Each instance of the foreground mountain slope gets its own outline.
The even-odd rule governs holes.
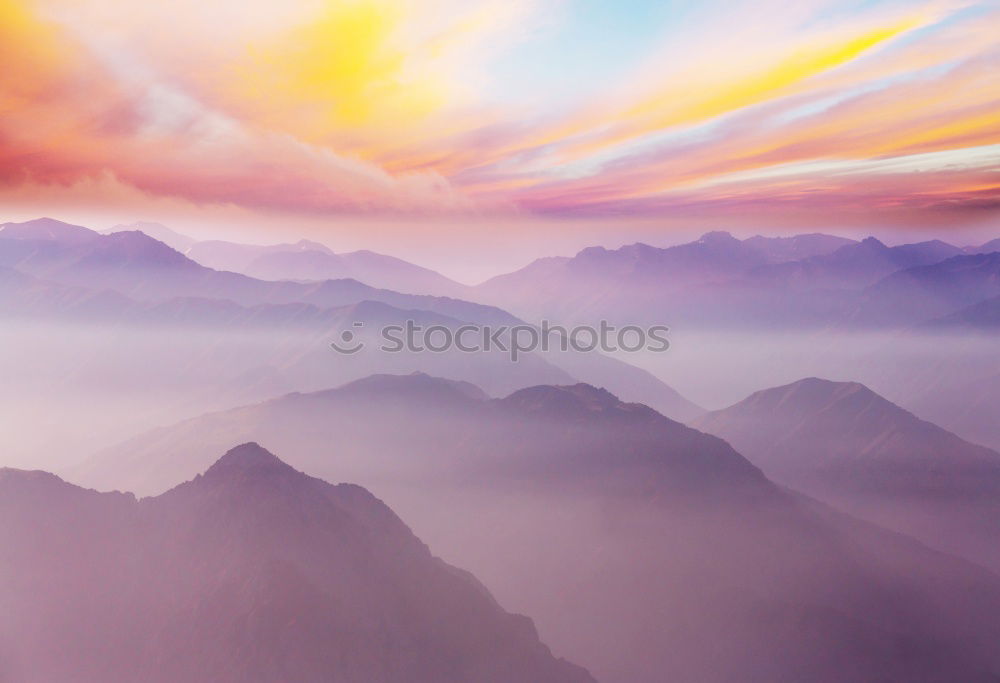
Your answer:
[[[508,605],[535,618],[544,641],[592,671],[600,680],[619,682],[812,680],[994,681],[1000,670],[1000,659],[992,645],[1000,634],[1000,583],[995,575],[780,489],[725,442],[672,421],[641,405],[621,402],[610,393],[585,385],[531,387],[491,401],[466,386],[422,375],[365,378],[335,390],[286,397],[181,423],[134,439],[93,462],[87,481],[114,487],[116,480],[161,489],[209,463],[214,444],[254,438],[278,445],[293,464],[320,472],[337,471],[381,493],[445,558],[470,568]]]
[[[1000,453],[969,442],[891,403],[861,384],[809,378],[781,387],[760,391],[731,407],[705,415],[692,423],[695,427],[724,438],[775,479],[832,502],[845,509],[921,539],[930,544],[1000,569]]]
[[[361,683],[528,680],[581,683],[594,680],[583,670],[553,657],[539,641],[530,620],[505,613],[474,578],[439,561],[384,504],[362,488],[347,484],[334,486],[294,470],[254,443],[232,449],[200,476],[156,498],[138,501],[124,494],[101,494],[72,486],[47,473],[0,470],[0,573],[5,579],[0,588],[0,670],[5,681],[111,683],[131,681],[260,682],[337,680]]]

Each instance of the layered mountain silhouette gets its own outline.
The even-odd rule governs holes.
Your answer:
[[[874,328],[915,325],[960,309],[997,293],[992,285],[976,281],[966,270],[990,270],[988,255],[977,256],[939,240],[890,247],[872,236],[859,242],[823,235],[802,235],[790,238],[750,238],[742,241],[725,232],[713,232],[692,243],[661,249],[638,243],[612,251],[598,247],[585,249],[572,258],[542,258],[523,269],[491,279],[475,290],[480,299],[504,306],[524,316],[591,322],[604,318],[618,322],[652,322],[690,328],[805,327]]]
[[[907,323],[914,324],[949,315],[988,299],[1000,296],[1000,251],[982,254],[956,256],[934,264],[908,268],[892,274],[865,290],[853,317],[863,322],[874,321],[881,323]]]
[[[1000,425],[996,421],[997,407],[1000,403],[1000,373],[995,366],[975,364],[975,377],[954,384],[943,391],[930,390],[914,400],[912,408],[921,415],[933,415],[936,423],[975,442],[980,443],[1000,452]]]
[[[400,328],[410,322],[425,328],[433,326],[454,331],[469,326],[469,322],[426,311],[401,309],[372,300],[328,309],[302,303],[239,305],[232,301],[189,297],[153,302],[136,301],[111,290],[99,291],[45,282],[13,270],[0,268],[0,312],[10,321],[99,324],[123,334],[181,331],[199,341],[196,355],[188,359],[182,372],[214,381],[223,390],[236,377],[241,398],[262,398],[293,389],[308,390],[383,371],[405,372],[419,370],[470,380],[497,395],[542,382],[564,383],[579,380],[605,385],[632,399],[642,401],[679,420],[692,419],[704,411],[647,371],[602,354],[554,350],[522,353],[515,364],[501,349],[468,354],[452,350],[441,353],[385,353],[379,350],[387,343],[379,331],[388,325]],[[353,336],[347,347],[363,341],[366,346],[347,363],[339,362],[330,347],[331,340],[340,340],[345,332]],[[254,351],[239,348],[264,334],[265,339],[254,346]],[[510,346],[510,334],[495,337]],[[222,369],[229,374],[216,375]]]
[[[186,254],[198,241],[193,238],[175,231],[160,223],[139,221],[129,224],[119,224],[103,232],[103,234],[111,234],[121,232],[139,231],[156,240],[163,243],[181,253]]]
[[[502,603],[535,618],[544,641],[606,682],[701,681],[994,680],[1000,671],[1000,660],[993,646],[1000,634],[1000,579],[991,573],[840,513],[775,485],[726,442],[669,420],[647,407],[623,402],[608,392],[585,384],[525,388],[503,399],[488,399],[469,385],[420,375],[373,376],[330,391],[300,394],[195,419],[143,435],[99,456],[80,476],[90,484],[160,491],[208,465],[220,443],[256,440],[275,445],[293,465],[322,474],[335,471],[377,492],[445,557],[471,570],[495,591]]]
[[[977,247],[969,247],[964,250],[968,253],[987,253],[1000,251],[1000,237],[987,242]]]
[[[197,376],[204,371],[221,393],[236,384],[237,396],[226,401],[257,399],[292,389],[313,390],[380,371],[403,372],[418,370],[474,381],[496,395],[534,384],[582,381],[602,384],[634,400],[643,401],[676,418],[689,420],[704,411],[648,372],[600,353],[525,352],[520,363],[511,363],[500,349],[490,353],[381,353],[381,327],[412,322],[423,327],[438,326],[454,331],[470,324],[503,327],[522,323],[500,309],[448,298],[404,294],[372,288],[350,279],[309,284],[265,282],[234,273],[208,269],[138,231],[104,234],[42,218],[37,222],[8,225],[0,234],[0,255],[19,269],[0,268],[0,311],[13,319],[99,324],[134,334],[166,328],[198,333],[201,344],[181,371]],[[338,362],[328,343],[347,333],[366,343],[368,350],[349,363]],[[240,348],[267,334],[251,351]],[[497,336],[510,346],[510,334]],[[225,377],[214,372],[232,367]]]
[[[293,394],[258,404],[212,414],[144,435],[99,455],[75,472],[73,476],[98,487],[127,489],[142,494],[158,493],[206,468],[217,450],[214,434],[224,440],[253,440],[277,444],[296,464],[299,453],[310,460],[302,465],[321,473],[330,463],[324,446],[336,433],[344,466],[352,469],[354,456],[363,460],[357,475],[369,475],[379,467],[395,475],[404,470],[422,478],[453,477],[483,464],[448,446],[466,440],[469,429],[478,432],[474,449],[485,454],[507,429],[538,436],[533,440],[524,437],[518,447],[529,452],[488,455],[493,465],[521,474],[520,467],[535,467],[535,451],[579,449],[578,459],[561,463],[567,476],[584,476],[588,459],[603,457],[607,450],[634,457],[633,464],[647,466],[643,449],[650,448],[675,454],[672,460],[654,466],[690,464],[690,476],[716,456],[714,479],[732,466],[753,476],[757,471],[720,441],[700,434],[639,403],[623,403],[610,392],[583,383],[563,386],[541,385],[518,390],[503,399],[492,399],[474,384],[415,372],[407,375],[376,374],[328,391]],[[574,418],[582,434],[564,444],[561,422],[554,427],[547,417]],[[683,453],[685,446],[701,438],[703,458],[694,460]],[[431,459],[399,459],[400,449],[423,449]],[[683,480],[678,468],[675,483]],[[607,432],[605,421],[616,428]],[[636,480],[645,486],[645,477]]]
[[[597,354],[571,364],[569,354],[521,354],[516,364],[502,351],[468,354],[452,349],[446,352],[384,352],[379,349],[387,343],[379,331],[389,325],[401,330],[406,324],[455,330],[470,323],[428,311],[398,308],[371,300],[327,309],[304,303],[264,304],[244,306],[228,300],[186,297],[151,302],[134,300],[111,290],[99,291],[47,282],[0,267],[0,314],[13,323],[92,326],[98,325],[121,341],[147,340],[144,348],[149,360],[170,359],[127,368],[121,382],[138,382],[159,372],[163,363],[177,364],[168,382],[213,392],[225,406],[237,401],[260,399],[293,390],[313,390],[371,374],[376,371],[410,372],[418,369],[476,382],[497,395],[542,382],[571,382],[575,378],[561,366],[563,360],[584,378],[609,377],[621,391],[630,391],[685,420],[704,412],[645,371]],[[93,355],[77,358],[67,371],[78,377],[93,377],[95,382],[122,376],[120,357],[97,349]],[[348,349],[363,342],[364,346],[357,354],[339,355],[330,347],[333,341]],[[190,350],[178,363],[177,350]],[[162,335],[166,341],[157,344],[154,335]],[[351,335],[350,342],[342,342],[344,333]]]
[[[751,281],[803,288],[860,288],[874,283],[883,277],[902,269],[936,263],[962,253],[962,249],[938,240],[890,247],[873,237],[868,237],[860,242],[843,246],[828,254],[815,255],[805,259],[760,268],[748,275]]]
[[[365,300],[377,301],[401,308],[426,310],[477,323],[506,324],[516,323],[516,318],[497,308],[450,298],[407,294],[375,288],[352,279],[326,280],[318,282],[270,282],[231,272],[214,270],[201,265],[177,251],[139,231],[118,232],[106,235],[49,219],[40,219],[18,224],[5,224],[0,232],[0,266],[12,268],[47,281],[99,290],[110,289],[140,300],[161,300],[180,297],[208,298],[230,300],[242,305],[304,303],[325,307],[343,306]]]
[[[137,222],[126,225],[117,225],[102,234],[138,231],[169,246],[202,265],[215,270],[236,272],[264,280],[318,281],[344,279],[354,279],[372,286],[406,293],[445,296],[462,296],[467,294],[466,287],[433,271],[398,258],[366,250],[338,254],[319,242],[303,239],[294,243],[265,245],[256,245],[218,240],[200,241],[177,232],[159,223]]]
[[[467,293],[464,286],[434,271],[394,257],[366,250],[338,254],[322,244],[307,240],[301,240],[293,244],[280,244],[261,246],[219,241],[207,241],[194,244],[185,252],[189,257],[203,265],[219,270],[235,271],[264,280],[308,280],[355,279],[377,287],[413,294],[429,294],[443,296],[462,296]]]
[[[931,321],[926,325],[930,328],[939,330],[978,331],[993,331],[1000,330],[1000,295],[978,302],[937,319]]]
[[[66,223],[50,218],[40,218],[34,220],[18,223],[11,222],[0,224],[0,238],[4,239],[28,241],[42,241],[55,242],[66,245],[93,243],[100,234],[85,227]]]
[[[698,428],[726,439],[771,477],[829,501],[845,509],[921,539],[930,544],[1000,569],[1000,453],[967,441],[900,408],[859,383],[809,378],[781,387],[760,391],[731,407],[705,415],[692,423]]]
[[[543,283],[550,286],[557,283],[568,291],[588,285],[586,278],[595,276],[605,281],[614,278],[624,278],[634,283],[655,282],[674,286],[730,278],[757,266],[795,260],[832,252],[841,247],[853,244],[853,240],[820,234],[813,234],[782,238],[754,237],[742,241],[724,231],[709,232],[694,242],[663,248],[638,243],[611,250],[600,247],[589,247],[572,258],[543,258],[516,272],[496,277],[481,285],[482,291],[520,289]]]
[[[530,316],[547,316],[562,320],[586,320],[605,314],[615,306],[626,304],[630,313],[637,306],[630,298],[640,297],[644,302],[655,294],[661,297],[691,287],[728,281],[758,266],[828,253],[842,246],[852,244],[852,240],[826,235],[814,234],[783,238],[754,237],[741,241],[723,230],[705,234],[698,241],[665,248],[638,243],[611,250],[599,246],[582,250],[574,257],[542,258],[517,271],[490,279],[476,288],[479,298],[494,302]]]
[[[84,490],[43,472],[0,470],[0,605],[0,673],[4,681],[107,683],[139,681],[242,682],[321,681],[391,682],[544,681],[578,683],[594,681],[585,670],[554,657],[540,641],[529,618],[505,613],[476,578],[437,559],[388,507],[363,488],[349,484],[332,485],[297,471],[258,445],[250,442],[229,451],[203,474],[155,498],[137,500],[131,495]]]
[[[501,305],[533,319],[543,318],[564,323],[594,323],[601,318],[623,324],[710,325],[745,326],[750,325],[875,327],[915,325],[947,315],[998,294],[995,252],[970,255],[947,243],[936,241],[890,247],[872,237],[857,243],[825,234],[740,240],[725,232],[708,233],[695,242],[662,249],[639,243],[612,250],[588,247],[572,258],[542,258],[522,270],[495,278],[475,288],[463,288],[413,264],[370,252],[336,254],[321,244],[306,241],[285,245],[259,246],[220,242],[197,242],[185,255],[140,231],[120,231],[105,235],[50,219],[0,225],[0,267],[12,268],[46,281],[98,290],[110,289],[143,301],[183,297],[225,299],[244,305],[305,303],[328,309],[370,299],[401,308],[429,311],[480,324],[516,324],[517,318],[494,306],[430,294],[451,294]],[[233,272],[206,267],[189,256],[210,264],[240,266]],[[394,288],[382,290],[364,281]]]

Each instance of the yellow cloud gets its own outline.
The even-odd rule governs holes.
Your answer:
[[[720,73],[692,71],[648,98],[644,98],[613,115],[611,132],[567,149],[567,157],[576,158],[639,136],[678,126],[700,123],[739,109],[797,92],[800,85],[812,78],[852,61],[872,49],[925,23],[921,18],[912,17],[844,38],[828,38],[800,48],[771,62],[749,68],[725,62]]]
[[[62,71],[64,53],[50,28],[36,17],[24,4],[15,0],[0,0],[0,111],[11,107],[23,99],[32,97],[48,88],[52,77]]]
[[[449,0],[324,0],[321,9],[293,28],[279,30],[265,37],[256,36],[224,66],[207,65],[206,93],[242,120],[368,159],[379,159],[410,146],[453,135],[480,125],[461,110],[473,100],[468,71],[488,52],[486,45],[495,45],[498,34],[518,24],[533,6],[526,0],[482,0],[472,3]]]
[[[297,112],[300,124],[304,124],[309,138],[321,137],[332,128],[380,126],[393,122],[424,118],[445,101],[445,86],[429,74],[416,72],[401,42],[401,34],[406,18],[401,4],[380,0],[358,0],[353,2],[334,2],[313,22],[299,28],[271,43],[252,49],[252,58],[238,85],[244,92],[262,100],[277,100],[282,114],[288,108]]]
[[[833,44],[804,47],[747,78],[728,83],[718,91],[706,87],[706,97],[684,98],[678,107],[676,97],[679,93],[673,89],[638,104],[625,112],[626,116],[648,117],[649,127],[659,127],[705,120],[721,114],[764,101],[811,77],[846,63],[884,42],[918,26],[918,21],[909,19],[890,26],[881,27]]]

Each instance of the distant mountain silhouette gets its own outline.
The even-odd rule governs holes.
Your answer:
[[[10,268],[0,267],[0,310],[10,322],[19,319],[31,320],[46,319],[101,321],[120,319],[122,315],[136,307],[136,302],[121,294],[108,290],[96,290],[47,282]]]
[[[871,286],[905,269],[939,263],[962,253],[958,248],[938,240],[889,247],[871,236],[859,242],[841,247],[830,253],[788,262],[763,266],[750,270],[746,275],[710,289],[689,292],[689,304],[681,311],[694,321],[705,320],[724,325],[746,325],[792,327],[814,327],[842,329],[905,326],[915,321],[902,318],[897,310],[886,310],[874,315],[858,314]]]
[[[50,222],[9,224],[0,233],[0,266],[9,267],[48,281],[100,290],[111,289],[139,300],[162,300],[180,297],[227,299],[243,305],[297,303],[307,303],[322,307],[342,306],[365,300],[380,301],[396,307],[426,310],[477,323],[509,324],[518,322],[513,316],[497,308],[449,298],[407,294],[374,288],[352,279],[330,280],[306,283],[264,281],[233,272],[217,271],[199,264],[164,244],[138,231],[101,235],[83,228]]]
[[[968,247],[965,251],[972,254],[979,253],[988,253],[1000,251],[1000,238],[996,238],[977,247]]]
[[[748,281],[810,289],[846,287],[852,289],[860,289],[891,273],[907,268],[936,263],[962,253],[961,249],[938,240],[890,247],[873,237],[869,237],[860,242],[843,246],[830,253],[810,257],[802,260],[762,267],[749,274]]]
[[[128,225],[120,224],[102,232],[105,234],[138,231],[182,253],[186,253],[198,241],[193,238],[179,233],[159,223],[139,221]]]
[[[334,252],[323,244],[313,241],[302,239],[294,243],[288,243],[268,245],[257,245],[218,240],[208,240],[197,242],[190,250],[187,255],[202,265],[218,270],[224,270],[236,272],[243,272],[252,265],[255,260],[268,254],[291,253],[320,253],[333,256]]]
[[[968,442],[935,425],[922,420],[860,384],[808,378],[789,385],[761,391],[732,406],[694,420],[693,426],[726,439],[770,476],[892,528],[896,528],[943,549],[1000,567],[1000,453]]]
[[[402,326],[410,321],[423,327],[438,326],[455,331],[469,322],[429,311],[398,308],[381,302],[364,300],[348,305],[326,308],[304,303],[271,303],[243,306],[229,300],[182,296],[161,301],[137,301],[111,290],[98,291],[43,281],[13,270],[0,267],[0,312],[11,321],[100,324],[119,330],[200,333],[203,341],[186,370],[197,373],[199,362],[208,379],[214,367],[227,364],[233,359],[232,335],[239,334],[250,340],[255,335],[265,335],[273,344],[261,344],[259,354],[244,361],[247,383],[238,397],[226,401],[257,400],[293,389],[312,390],[376,372],[401,372],[420,370],[470,380],[497,395],[542,382],[568,382],[579,380],[602,384],[631,399],[645,402],[678,420],[690,420],[704,411],[648,372],[603,354],[553,351],[524,353],[515,364],[501,351],[467,354],[453,349],[443,353],[384,353],[379,350],[385,342],[379,330],[388,325]],[[351,358],[351,363],[335,363],[329,344],[347,331],[366,344],[366,351]],[[260,373],[260,367],[282,368]],[[509,335],[499,337],[509,343]]]
[[[926,323],[929,328],[941,330],[980,331],[988,331],[993,332],[1000,331],[1000,295],[980,301],[967,307]]]
[[[20,223],[8,223],[0,224],[0,239],[54,241],[69,245],[74,244],[84,244],[96,240],[99,234],[85,227],[66,223],[50,218],[40,218]]]
[[[495,302],[530,315],[540,315],[573,321],[587,317],[595,307],[612,306],[622,296],[627,304],[628,297],[664,296],[668,291],[736,278],[756,266],[830,252],[853,241],[833,236],[814,234],[782,238],[753,237],[742,241],[723,231],[706,233],[697,241],[665,248],[638,243],[611,250],[600,247],[588,247],[571,258],[542,258],[515,272],[495,277],[476,287],[479,299]]]
[[[78,488],[46,473],[0,470],[0,570],[0,604],[0,669],[5,681],[124,683],[133,681],[248,682],[320,681],[391,682],[544,681],[579,683],[594,681],[584,670],[554,657],[539,640],[530,619],[505,613],[476,579],[434,557],[389,508],[363,488],[349,484],[332,485],[299,472],[253,442],[229,450],[202,475],[158,497],[137,501],[127,494],[104,494]]]
[[[767,255],[769,261],[776,263],[799,260],[830,253],[841,247],[857,243],[852,239],[818,233],[810,233],[783,237],[767,237],[759,235],[742,240],[744,244],[759,250]]]
[[[133,329],[151,326],[195,327],[220,333],[265,331],[288,339],[256,364],[279,364],[288,379],[277,381],[275,373],[267,373],[268,381],[256,389],[248,387],[246,398],[255,399],[291,388],[314,389],[379,371],[403,372],[418,369],[475,381],[492,393],[502,394],[530,384],[579,380],[602,384],[633,400],[643,401],[680,420],[690,419],[704,411],[646,371],[603,354],[552,351],[524,354],[525,362],[513,365],[498,353],[424,353],[418,358],[411,354],[379,355],[377,362],[354,362],[352,366],[332,362],[329,341],[346,331],[364,336],[371,350],[384,343],[378,332],[382,325],[400,325],[409,320],[424,326],[441,325],[453,330],[468,324],[514,325],[522,322],[500,309],[454,299],[377,290],[350,279],[306,284],[291,282],[273,283],[207,268],[140,232],[122,232],[104,236],[85,229],[53,222],[36,226],[18,227],[12,240],[0,239],[0,260],[18,268],[22,275],[0,282],[0,311],[20,318],[55,317],[59,321],[126,325]],[[56,238],[64,233],[87,237],[66,245]],[[197,353],[199,358],[213,358],[213,344]],[[305,386],[295,377],[312,379]],[[41,234],[45,239],[24,239]],[[302,247],[312,251],[312,242]]]
[[[935,264],[963,253],[959,248],[937,240],[890,247],[872,237],[859,242],[823,235],[804,235],[788,238],[750,238],[742,241],[724,232],[708,233],[695,242],[662,249],[638,244],[611,250],[596,247],[583,250],[573,258],[542,258],[521,270],[491,279],[475,289],[480,300],[496,303],[523,315],[578,322],[606,319],[620,323],[659,323],[676,327],[819,326],[863,324],[867,326],[899,323],[898,319],[855,316],[862,290],[890,274],[907,268]]]
[[[912,407],[921,414],[934,415],[935,422],[967,438],[1000,452],[1000,427],[997,423],[997,407],[1000,403],[1000,370],[993,366],[976,367],[979,376],[949,386],[944,390],[932,390],[917,398]]]
[[[156,448],[162,441],[157,436],[151,452],[145,437],[101,455],[75,474],[91,485],[132,490],[142,494],[157,493],[205,468],[218,446],[207,430],[228,440],[258,440],[276,444],[292,457],[301,452],[296,441],[300,434],[310,434],[309,441],[316,437],[314,453],[323,457],[324,449],[317,447],[333,434],[340,434],[342,455],[363,454],[370,464],[386,459],[387,468],[400,444],[412,449],[430,434],[434,439],[461,440],[460,434],[469,429],[492,431],[497,428],[529,431],[537,427],[546,433],[529,446],[533,449],[569,448],[561,443],[561,431],[549,432],[549,417],[571,418],[582,423],[594,423],[594,434],[573,447],[581,449],[574,468],[587,460],[587,452],[601,458],[609,448],[617,452],[640,451],[639,443],[674,455],[674,463],[706,463],[710,460],[690,461],[683,448],[693,440],[705,439],[703,450],[717,453],[719,469],[713,478],[730,467],[745,468],[750,481],[757,482],[757,472],[722,442],[694,431],[641,404],[622,402],[610,392],[584,384],[561,386],[541,385],[518,390],[503,399],[491,399],[474,385],[415,372],[408,375],[376,374],[330,390],[292,394],[252,406],[212,414],[179,425],[180,435],[171,429],[155,432],[176,445],[169,456]],[[438,453],[436,462],[411,462],[407,465],[420,465],[412,474],[434,478],[439,470],[463,469],[475,463],[452,460],[449,447],[426,447]],[[634,422],[641,427],[637,432],[612,436],[602,431],[605,420],[613,424]],[[504,466],[516,468],[531,462],[531,458],[511,458]],[[328,415],[320,432],[312,424],[319,412]],[[493,444],[498,436],[480,436],[485,444]],[[324,468],[324,461],[306,463],[311,468]],[[185,434],[198,434],[196,442],[187,442]],[[393,430],[386,431],[385,424],[393,423]],[[389,443],[372,448],[386,439]]]
[[[488,400],[461,384],[415,375],[368,378],[331,391],[301,394],[191,420],[134,439],[94,460],[86,480],[106,486],[136,482],[141,490],[160,489],[207,465],[219,443],[251,439],[277,445],[294,465],[318,472],[338,472],[381,493],[435,548],[480,576],[506,606],[533,615],[546,643],[609,682],[810,680],[833,683],[848,680],[991,681],[1000,673],[1000,657],[993,646],[1000,634],[1000,579],[988,572],[779,488],[725,442],[665,418],[645,406],[621,402],[607,391],[585,385],[530,387],[499,400]]]
[[[952,313],[990,298],[1000,295],[1000,251],[985,254],[956,256],[934,264],[909,268],[892,274],[864,290],[853,318],[861,322],[876,321],[882,324],[895,323],[917,324]]]
[[[279,244],[262,246],[220,241],[207,241],[194,244],[186,254],[203,265],[220,270],[229,270],[264,280],[281,280],[312,281],[351,278],[376,287],[391,289],[405,293],[447,296],[462,296],[467,293],[464,286],[433,271],[397,258],[365,250],[338,254],[324,245],[306,240],[301,240],[293,244]]]

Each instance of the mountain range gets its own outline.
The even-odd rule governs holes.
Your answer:
[[[445,353],[379,353],[381,330],[388,325],[405,325],[409,320],[425,328],[436,325],[453,331],[468,325],[512,326],[522,322],[497,308],[454,299],[378,290],[350,279],[317,283],[269,282],[202,266],[141,232],[119,232],[104,236],[82,227],[44,219],[35,223],[8,224],[0,233],[0,283],[0,310],[11,319],[44,320],[102,325],[109,329],[132,331],[175,329],[198,332],[197,362],[187,362],[185,372],[207,378],[218,370],[235,367],[228,379],[216,376],[214,384],[221,388],[254,375],[265,380],[239,390],[244,397],[257,399],[292,389],[309,390],[368,375],[379,370],[401,372],[421,370],[475,381],[492,393],[503,394],[531,384],[579,380],[604,384],[633,399],[644,401],[679,419],[690,419],[704,411],[646,371],[603,354],[554,351],[523,353],[523,362],[513,363],[501,352],[468,354],[452,349]],[[369,346],[348,363],[337,361],[328,343],[347,332]],[[509,333],[498,336],[509,345]]]
[[[100,232],[104,234],[111,234],[121,232],[141,232],[154,239],[163,243],[182,254],[186,254],[191,247],[198,243],[196,239],[177,232],[162,224],[154,222],[139,221],[129,224],[118,224],[109,229]]]
[[[232,448],[202,474],[157,497],[137,500],[131,495],[81,489],[44,472],[0,469],[0,605],[0,676],[5,681],[108,683],[143,681],[225,683],[332,680],[367,683],[552,681],[556,683],[593,683],[587,671],[554,657],[540,641],[529,618],[506,613],[474,577],[437,559],[388,507],[362,487],[349,484],[332,485],[298,472],[255,443]]]
[[[958,255],[933,264],[907,268],[890,275],[864,290],[853,318],[862,322],[876,321],[881,324],[924,322],[954,314],[962,315],[962,311],[1000,295],[1000,251],[974,255]]]
[[[775,325],[805,327],[883,328],[922,324],[998,295],[995,241],[963,249],[938,240],[889,247],[871,236],[860,242],[820,233],[778,238],[757,236],[741,240],[723,231],[708,233],[695,242],[663,248],[638,243],[611,250],[600,247],[586,248],[573,257],[548,257],[474,287],[462,286],[428,269],[367,250],[338,255],[324,245],[311,241],[264,246],[218,241],[195,242],[158,224],[117,225],[107,236],[46,218],[0,226],[0,265],[66,284],[112,289],[141,298],[187,296],[230,299],[242,304],[304,302],[330,308],[366,298],[405,308],[428,310],[479,323],[508,323],[515,317],[471,301],[498,305],[527,319],[592,324],[601,319],[623,324],[661,324],[694,327]],[[183,254],[163,242],[185,248]]]
[[[501,603],[535,618],[545,642],[604,681],[944,680],[990,681],[1000,672],[994,644],[1000,632],[1000,580],[992,573],[841,513],[776,485],[724,441],[671,421],[645,406],[621,402],[609,392],[586,385],[530,387],[502,399],[489,399],[468,385],[421,375],[378,375],[326,392],[299,394],[190,420],[143,435],[102,454],[72,476],[93,485],[161,491],[209,464],[219,445],[250,439],[274,445],[294,465],[322,474],[336,471],[379,493],[444,557],[471,570],[495,591]]]
[[[937,319],[929,322],[928,326],[935,329],[946,330],[950,329],[971,331],[994,330],[1000,329],[1000,295],[991,298],[982,300]]]
[[[433,271],[397,258],[366,250],[337,254],[323,244],[301,239],[297,243],[260,246],[220,241],[206,241],[193,244],[185,253],[196,262],[215,269],[239,272],[262,280],[307,280],[354,279],[375,286],[407,293],[460,297],[467,293],[466,287]]]
[[[343,306],[365,300],[378,301],[401,308],[426,310],[481,324],[514,324],[518,319],[497,308],[449,298],[407,294],[375,288],[352,279],[341,279],[302,283],[289,281],[275,282],[257,279],[233,272],[215,270],[199,264],[177,251],[139,231],[118,232],[106,235],[49,219],[0,226],[0,265],[45,280],[97,290],[109,289],[140,300],[161,300],[180,297],[194,297],[230,300],[242,305],[304,303],[325,307]]]
[[[1000,453],[971,443],[891,403],[862,384],[809,378],[785,386],[759,391],[733,406],[701,416],[691,424],[697,428],[724,438],[772,478],[827,501],[844,510],[915,537],[933,546],[1000,569]]]
[[[996,301],[1000,300],[1000,255],[994,242],[962,249],[938,240],[897,246],[820,234],[740,239],[719,230],[680,246],[591,247],[570,258],[546,258],[472,288],[418,266],[371,252],[340,254],[315,241],[265,246],[195,240],[156,223],[119,225],[104,233],[50,219],[0,225],[0,427],[7,437],[3,461],[57,472],[0,469],[0,681],[35,683],[146,681],[556,681],[747,683],[877,681],[997,683],[1000,675],[1000,455],[997,451]],[[567,327],[581,323],[670,325],[670,354],[615,354],[529,349],[513,363],[507,350],[384,351],[384,330],[411,322],[444,336],[522,325],[539,318]],[[662,375],[716,407],[759,387],[781,384],[709,414],[659,379]],[[864,379],[865,384],[816,379],[813,374]],[[509,346],[510,331],[490,338]]]
[[[289,244],[256,245],[218,240],[200,241],[177,232],[159,223],[139,222],[128,225],[116,225],[104,233],[139,231],[167,245],[200,264],[216,270],[237,272],[263,280],[319,281],[337,279],[354,279],[378,288],[389,289],[405,293],[461,297],[467,293],[467,287],[433,271],[398,258],[366,250],[338,254],[322,243],[303,239]]]
[[[901,280],[930,282],[922,267],[932,272],[950,261],[955,271],[992,260],[987,243],[979,256],[938,240],[889,247],[871,236],[859,242],[825,235],[804,235],[788,238],[753,237],[742,241],[725,232],[712,232],[691,243],[661,249],[640,243],[614,250],[587,248],[571,258],[543,258],[516,272],[496,277],[475,288],[479,300],[495,303],[528,318],[541,317],[577,322],[603,319],[704,327],[803,326],[877,327],[920,323],[934,316],[935,310],[947,312],[997,292],[994,284],[980,282],[960,296],[943,283],[939,293],[935,281],[924,287],[913,285],[893,299],[891,293]],[[906,309],[893,308],[894,301],[910,296]],[[928,316],[921,307],[926,298],[933,302]]]

